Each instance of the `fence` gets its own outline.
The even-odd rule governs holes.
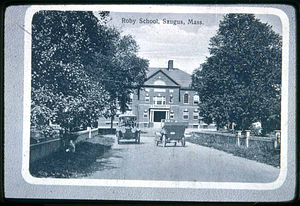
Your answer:
[[[82,141],[93,137],[97,135],[98,133],[98,128],[91,129],[89,126],[87,129],[88,130],[80,131],[77,133],[79,135],[77,139],[76,138],[76,143]]]
[[[234,145],[238,147],[247,147],[245,148],[253,147],[257,147],[269,150],[274,149],[279,149],[280,147],[280,132],[278,131],[275,132],[275,135],[268,137],[262,137],[252,136],[250,135],[250,131],[246,131],[246,135],[242,135],[241,131],[240,131],[236,134],[214,132],[196,131],[192,131],[193,135],[196,139],[197,137],[197,142],[203,145],[210,145],[214,143],[227,147],[230,145]]]

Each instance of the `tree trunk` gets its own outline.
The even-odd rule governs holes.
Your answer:
[[[114,116],[112,116],[111,119],[111,133],[113,133],[113,124]]]
[[[267,120],[264,118],[261,119],[261,124],[262,134],[260,135],[265,136],[267,135],[265,134],[267,134],[269,129],[267,125]]]
[[[88,122],[88,126],[92,128],[93,128],[92,122],[90,118],[89,118]]]

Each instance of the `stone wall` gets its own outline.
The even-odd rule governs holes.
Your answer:
[[[61,148],[61,139],[53,139],[55,140],[51,140],[34,144],[30,145],[30,163],[31,163],[42,158],[47,156],[55,152]]]

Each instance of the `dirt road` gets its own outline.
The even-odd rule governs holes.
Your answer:
[[[97,171],[84,178],[93,179],[111,179],[134,180],[146,180],[191,181],[233,182],[257,182],[261,183],[272,182],[277,179],[280,170],[272,166],[264,164],[238,157],[232,155],[218,150],[194,144],[187,142],[185,147],[182,147],[180,143],[176,145],[169,143],[165,148],[160,145],[157,147],[155,144],[155,135],[141,134],[141,144],[136,144],[132,141],[123,142],[119,145],[115,142],[110,151],[105,154],[102,158],[98,159],[94,166],[98,168]]]

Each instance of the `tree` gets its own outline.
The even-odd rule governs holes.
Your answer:
[[[209,124],[213,119],[220,128],[227,124],[236,123],[238,129],[248,129],[251,124],[256,121],[260,121],[265,131],[280,128],[280,110],[281,88],[281,65],[282,39],[280,35],[275,33],[270,25],[263,23],[252,14],[226,14],[220,24],[216,35],[211,38],[209,47],[210,55],[204,64],[193,72],[192,79],[192,86],[201,94],[200,114]]]
[[[86,81],[88,81],[91,74],[86,68],[93,59],[94,52],[106,53],[106,47],[111,44],[110,39],[108,38],[98,38],[100,34],[105,33],[106,27],[103,25],[99,25],[97,19],[92,12],[66,11],[40,11],[33,16],[32,27],[32,87],[39,88],[47,84],[49,88],[56,92],[62,91],[66,94],[83,94],[86,90]]]
[[[101,76],[100,82],[102,83],[105,89],[109,94],[109,105],[104,114],[105,117],[111,119],[111,127],[119,105],[120,110],[123,114],[128,108],[128,104],[131,102],[130,95],[134,90],[134,89],[141,86],[144,82],[146,78],[146,72],[148,68],[149,64],[148,60],[143,59],[137,56],[138,46],[132,36],[128,35],[122,36],[120,32],[114,30],[114,35],[112,35],[114,44],[110,48],[110,55],[97,54],[95,58],[96,58],[96,63],[94,66],[97,70],[97,75]]]
[[[114,110],[111,104],[129,92],[128,86],[142,83],[145,77],[145,69],[149,66],[146,60],[137,57],[137,45],[133,38],[126,36],[122,36],[120,32],[116,29],[108,27],[106,24],[109,20],[109,12],[100,12],[97,19],[92,12],[84,11],[40,11],[35,14],[32,21],[32,100],[31,109],[32,113],[31,124],[39,129],[43,129],[48,125],[50,121],[54,121],[62,127],[68,134],[78,130],[83,127],[91,126],[103,113],[109,109]],[[129,101],[125,98],[125,104]]]
[[[91,77],[93,72],[88,70],[88,66],[92,60],[95,52],[105,52],[105,46],[110,44],[110,39],[98,39],[100,30],[106,30],[105,26],[100,24],[92,12],[64,11],[40,11],[34,15],[32,23],[32,119],[32,125],[37,127],[42,130],[48,125],[50,120],[54,121],[64,128],[68,132],[79,130],[80,127],[90,125],[99,116],[99,112],[105,105],[105,99],[106,93],[96,79]],[[103,11],[101,18],[106,18],[108,13]]]

